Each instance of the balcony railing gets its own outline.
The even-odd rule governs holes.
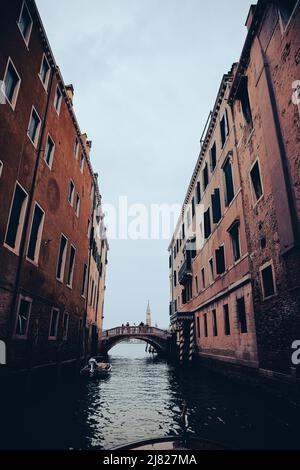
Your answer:
[[[185,260],[179,271],[178,275],[178,279],[179,283],[183,285],[186,284],[186,283],[188,279],[192,274],[192,270],[191,261],[190,259],[185,259]]]

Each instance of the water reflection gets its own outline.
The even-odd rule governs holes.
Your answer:
[[[144,353],[145,345],[133,344],[120,344],[112,350],[111,361],[113,369],[110,377],[97,381],[79,380],[64,386],[48,395],[36,397],[18,412],[18,416],[10,419],[11,434],[9,439],[10,447],[25,448],[48,448],[107,449],[133,441],[158,436],[176,435],[181,432],[180,416],[183,399],[187,401],[189,428],[191,433],[219,442],[233,448],[297,448],[297,427],[299,419],[295,411],[278,406],[278,402],[265,395],[255,393],[244,386],[232,383],[223,378],[199,369],[195,371],[189,370],[181,371],[163,361],[150,357]]]

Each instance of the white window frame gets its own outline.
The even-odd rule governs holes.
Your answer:
[[[60,311],[58,308],[54,307],[52,307],[51,312],[50,323],[49,325],[48,340],[52,341],[57,339],[58,335],[58,331],[60,315]],[[53,318],[53,313],[54,311],[58,312],[57,318],[56,320],[55,331],[56,335],[54,336],[50,336],[52,324]]]
[[[27,48],[28,48],[32,30],[33,24],[33,22],[31,14],[27,4],[25,0],[24,0],[22,6],[19,18],[17,22],[18,27],[21,35],[24,41]],[[24,7],[25,5],[26,7],[28,12],[31,20],[31,24],[29,29],[28,36],[27,38],[24,37],[20,27],[20,22],[22,15]]]
[[[78,158],[80,144],[79,146],[79,140],[77,136],[75,136],[74,152],[75,157],[76,161]]]
[[[218,246],[217,249],[220,249],[222,246],[224,249],[224,265],[225,269],[223,273],[217,273],[217,266],[216,253],[216,249],[215,252],[215,257],[216,273],[216,277],[221,277],[225,275],[227,273],[228,269],[227,261],[226,256],[226,251],[225,242],[224,242]]]
[[[275,275],[274,266],[273,260],[270,260],[262,265],[259,269],[260,273],[261,289],[262,287],[263,300],[267,300],[276,296],[277,295],[277,291]],[[272,268],[272,274],[274,290],[274,294],[267,296],[265,294],[264,284],[263,282],[262,271],[269,267],[270,265]]]
[[[209,260],[209,270],[210,284],[213,284],[215,279],[214,261],[214,257],[212,256]],[[211,262],[212,260],[212,264],[211,266]],[[212,271],[213,268],[213,273]]]
[[[64,233],[61,233],[59,246],[57,263],[56,266],[56,278],[59,282],[63,283],[65,270],[66,258],[68,246],[68,239]],[[59,257],[61,242],[62,237],[64,237],[66,240],[65,250],[62,259],[61,270],[61,274],[60,278],[58,277],[57,276],[58,265],[59,261]]]
[[[16,181],[12,199],[11,202],[9,214],[7,222],[7,225],[5,234],[3,246],[4,246],[9,250],[13,252],[14,254],[19,255],[19,253],[21,238],[24,224],[25,216],[27,208],[28,200],[28,193],[21,184],[17,181]],[[17,231],[16,238],[15,248],[13,248],[7,244],[5,242],[7,235],[10,220],[13,203],[15,195],[16,187],[18,185],[19,185],[26,195],[26,198],[21,211],[20,216],[19,223]]]
[[[79,218],[80,212],[80,197],[78,192],[76,193],[75,208],[75,213],[77,217],[78,218]]]
[[[260,161],[259,157],[258,156],[251,166],[249,172],[249,177],[250,187],[252,198],[252,204],[253,208],[263,199],[264,195],[264,189],[262,175]],[[256,164],[257,162],[259,170],[261,185],[262,191],[262,195],[257,199],[256,200],[255,190],[253,186],[253,184],[251,176],[251,172],[254,167]]]
[[[54,108],[58,116],[60,115],[61,106],[62,100],[62,93],[58,84],[57,83],[54,99]],[[60,98],[59,100],[58,107],[56,107],[57,90],[59,90],[60,94]]]
[[[87,232],[87,238],[90,239],[91,233],[91,220],[89,217],[88,221]]]
[[[3,169],[3,165],[4,167],[2,160],[0,160],[0,177],[1,179]]]
[[[67,341],[68,337],[69,323],[70,317],[69,313],[65,311],[63,314],[63,319],[62,326],[63,330],[62,333],[62,337],[63,341]],[[66,329],[64,332],[64,319],[66,315],[67,317]]]
[[[71,207],[73,207],[74,202],[75,186],[74,182],[71,178],[70,180],[69,188],[68,197],[68,201]],[[70,198],[70,185],[72,181],[73,185],[73,189],[71,197],[71,201]]]
[[[199,292],[199,287],[198,280],[198,276],[196,273],[195,278],[195,290],[198,295]]]
[[[51,67],[47,58],[46,54],[44,52],[43,54],[41,64],[40,71],[38,75],[44,88],[47,93],[48,90],[48,86],[50,77]],[[48,73],[47,71],[46,81],[45,83],[43,82],[41,72],[42,72],[42,68],[44,61],[45,59],[49,67]]]
[[[31,217],[31,222],[26,252],[26,259],[33,264],[37,266],[38,266],[38,263],[41,245],[43,229],[45,218],[45,212],[41,206],[36,202],[35,202]],[[35,209],[37,205],[42,212],[43,212],[43,216],[41,222],[38,232],[37,243],[36,243],[34,260],[31,259],[27,256],[30,240],[32,228],[33,220]]]
[[[31,315],[33,299],[30,297],[20,294],[18,300],[17,314],[16,316],[14,330],[14,337],[17,338],[22,339],[26,339],[28,334],[29,324]],[[26,331],[24,335],[20,335],[16,333],[17,329],[17,325],[18,321],[20,308],[21,302],[23,300],[27,301],[30,305],[28,315],[26,327]]]
[[[14,112],[16,105],[17,101],[21,83],[21,79],[19,74],[10,56],[8,58],[1,88],[2,93],[4,96],[6,101],[12,109]],[[13,100],[12,102],[9,100],[6,94],[5,85],[5,79],[8,71],[9,65],[10,63],[12,67],[13,67],[19,80],[17,85],[14,91]]]
[[[81,154],[80,163],[80,172],[83,173],[84,169],[84,162],[85,158],[83,153]]]
[[[223,189],[225,198],[224,199],[225,209],[229,208],[235,199],[237,194],[236,188],[235,185],[234,171],[233,166],[233,157],[234,159],[233,152],[231,152],[231,151],[227,153],[226,158],[225,158],[221,168],[222,168],[222,173],[223,173],[222,177],[223,183]],[[232,179],[233,189],[233,197],[229,204],[228,202],[228,198],[226,181],[224,169],[227,163],[228,162],[229,162],[231,166]]]
[[[55,147],[55,143],[50,133],[48,133],[47,136],[45,148],[44,159],[44,161],[51,171],[53,163],[54,159]],[[53,146],[52,151],[50,157],[50,162],[48,163],[46,159],[46,154],[47,144],[49,137],[53,144]]]
[[[33,145],[36,149],[37,147],[37,146],[39,138],[41,126],[41,118],[39,114],[34,106],[32,106],[32,107],[29,120],[28,126],[27,135],[30,141]],[[33,112],[33,109],[37,115],[39,119],[39,123],[36,134],[35,139],[35,141],[33,142],[29,134],[29,132],[30,124]]]
[[[229,236],[230,237],[231,249],[233,265],[234,265],[240,262],[242,258],[241,246],[240,227],[240,220],[237,220],[237,218],[233,224],[232,224],[228,230]],[[236,261],[234,258],[234,251],[233,238],[231,234],[231,232],[232,228],[236,225],[238,225],[238,241],[240,256]],[[225,251],[225,246],[224,248],[224,253]]]
[[[69,269],[70,269],[71,251],[73,247],[74,251],[74,257],[72,269],[70,277],[70,281],[71,282],[67,283],[67,288],[68,286],[71,290],[73,286],[74,273],[75,269],[76,252],[76,248],[72,243],[70,249],[69,264]],[[68,271],[68,276],[69,274],[69,270]]]
[[[86,297],[87,284],[88,274],[88,267],[87,263],[84,263],[83,266],[83,274],[82,272],[83,276],[85,272],[85,277],[82,277],[81,289],[82,291],[82,285],[84,288],[83,294],[81,291],[81,297],[85,299]],[[84,282],[84,287],[83,284],[83,280]]]

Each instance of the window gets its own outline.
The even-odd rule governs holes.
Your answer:
[[[225,254],[224,245],[222,245],[215,251],[216,263],[216,270],[217,274],[222,274],[224,273],[226,269],[225,262]]]
[[[176,287],[177,283],[177,273],[178,272],[174,271],[174,277],[173,275],[174,281],[174,287]]]
[[[214,142],[214,143],[210,150],[210,162],[211,172],[213,172],[216,166],[217,157],[216,152],[216,142]]]
[[[26,337],[27,335],[28,328],[29,324],[29,320],[32,306],[32,300],[31,298],[20,295],[19,300],[17,314],[16,324],[15,329],[15,333],[17,336]]]
[[[265,265],[260,269],[262,286],[263,290],[263,295],[264,299],[266,299],[272,296],[276,293],[275,288],[274,276],[272,263],[268,263],[270,264]]]
[[[239,221],[235,221],[229,230],[228,230],[230,234],[232,246],[233,256],[234,263],[240,259],[241,255],[240,251],[239,232]]]
[[[84,167],[84,154],[81,154],[80,165],[80,169],[81,173],[83,173]]]
[[[50,323],[48,339],[53,340],[57,339],[58,331],[59,319],[60,313],[58,309],[54,308],[52,308],[51,313]]]
[[[252,191],[254,203],[256,203],[262,197],[263,193],[261,178],[260,171],[259,163],[257,160],[250,171],[251,185],[252,183]]]
[[[210,258],[209,262],[210,270],[210,282],[213,283],[214,281],[214,269],[213,258]]]
[[[79,145],[79,141],[77,137],[75,138],[74,151],[75,158],[76,160],[78,159]]]
[[[94,280],[92,280],[90,294],[90,302],[89,302],[92,307],[93,296],[94,290]]]
[[[3,163],[0,159],[0,179],[2,175],[3,166]]]
[[[207,187],[209,182],[208,171],[208,166],[206,162],[205,164],[202,175],[203,175],[203,188],[204,192],[206,188]]]
[[[21,81],[20,77],[17,71],[10,58],[9,59],[6,68],[2,86],[2,90],[7,100],[13,109],[15,109],[16,104],[19,90]]]
[[[189,228],[191,224],[191,218],[190,211],[188,210],[186,218],[187,218],[187,227]]]
[[[90,239],[91,233],[91,221],[92,220],[88,219],[87,228],[87,235],[88,239]]]
[[[90,192],[91,196],[91,200],[94,201],[95,190],[94,183],[92,183],[91,186],[91,194]]]
[[[183,222],[182,227],[182,238],[184,241],[185,237],[185,226]]]
[[[54,142],[51,137],[50,134],[48,134],[46,144],[45,154],[44,159],[47,164],[51,170],[52,167],[54,156],[55,145]]]
[[[46,91],[47,91],[49,81],[50,73],[50,65],[44,53],[43,57],[40,71],[39,76]]]
[[[63,282],[64,273],[66,257],[67,245],[68,240],[67,239],[62,233],[61,235],[59,251],[58,259],[57,270],[56,276],[59,281]]]
[[[66,341],[68,336],[69,322],[69,314],[65,312],[64,311],[63,320],[63,332],[62,337],[64,341]]]
[[[17,182],[16,185],[11,207],[9,219],[5,239],[5,244],[11,248],[16,252],[19,250],[22,232],[26,209],[27,205],[28,195]]]
[[[80,209],[80,197],[78,193],[76,195],[75,211],[77,217],[79,217]]]
[[[88,265],[84,264],[83,271],[82,286],[81,290],[81,294],[84,298],[85,295],[86,287],[87,269],[87,266]]]
[[[220,192],[219,188],[216,188],[212,194],[211,196],[212,208],[213,223],[218,223],[220,220],[222,216],[221,211],[221,207]]]
[[[58,115],[59,115],[60,111],[62,98],[62,94],[59,88],[59,86],[57,86],[55,96],[54,103],[54,107]]]
[[[226,336],[229,336],[230,334],[230,326],[229,309],[228,304],[226,304],[223,306],[224,320],[224,332]]]
[[[74,271],[75,261],[76,250],[74,246],[72,244],[71,246],[70,253],[69,270],[68,269],[67,286],[71,288],[72,288],[73,282]]]
[[[243,298],[237,299],[237,308],[238,320],[240,329],[240,333],[247,333],[247,323],[246,314],[244,297],[241,297]]]
[[[192,217],[196,216],[195,215],[195,199],[193,196],[192,201]]]
[[[218,336],[217,318],[216,310],[214,310],[216,309],[212,310],[213,329],[213,334],[215,337]]]
[[[208,207],[207,211],[204,212],[204,235],[205,239],[209,238],[209,237],[211,234],[211,227],[210,214],[210,210]]]
[[[196,200],[197,204],[200,204],[201,200],[201,188],[199,180],[197,183],[196,190]]]
[[[204,290],[206,286],[205,283],[205,269],[203,268],[202,267],[201,272],[202,283],[202,287]]]
[[[229,156],[226,160],[226,161],[223,167],[224,176],[225,190],[225,206],[229,206],[234,197],[234,188],[233,183],[232,166],[231,157]]]
[[[278,0],[278,6],[279,14],[282,25],[284,29],[286,28],[289,22],[298,2],[298,0]]]
[[[242,111],[245,123],[245,125],[251,129],[253,128],[253,124],[251,108],[248,91],[248,77],[244,76],[241,80],[240,83],[239,88],[237,92],[237,98],[241,103]]]
[[[71,179],[69,187],[69,191],[68,200],[71,206],[73,206],[74,194],[75,187],[73,182]]]
[[[198,280],[198,276],[196,274],[195,279],[196,294],[197,293],[199,292]]]
[[[31,228],[28,245],[27,254],[27,258],[35,263],[38,263],[42,235],[44,220],[45,213],[37,203],[35,203],[34,211],[33,215]]]
[[[228,121],[228,117],[227,110],[225,110],[225,112],[220,122],[221,143],[221,145],[223,149],[227,137],[229,132]]]
[[[207,337],[208,337],[208,330],[207,319],[207,315],[206,312],[203,316],[204,322],[204,336]]]
[[[41,120],[39,116],[34,107],[33,106],[32,110],[29,123],[28,132],[27,131],[28,136],[35,147],[37,146],[39,135],[41,123]]]
[[[197,323],[197,335],[199,339],[200,337],[200,332],[201,334],[200,329],[200,320],[199,316],[196,317],[197,321],[196,319]]]
[[[20,16],[18,23],[19,28],[23,38],[27,46],[28,46],[30,38],[32,27],[33,22],[28,8],[26,4],[26,2],[23,2],[22,8]]]

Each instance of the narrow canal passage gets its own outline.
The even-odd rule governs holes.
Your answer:
[[[300,447],[298,428],[299,418],[293,409],[286,409],[274,399],[206,371],[199,370],[181,372],[166,362],[149,357],[145,352],[145,346],[141,344],[120,344],[111,351],[111,362],[114,370],[109,378],[98,381],[69,383],[55,391],[43,396],[38,395],[33,402],[24,403],[10,422],[10,442],[18,448],[49,449],[69,448],[82,449],[108,449],[128,442],[155,436],[172,435],[180,433],[180,413],[183,400],[187,401],[189,427],[190,431],[205,438],[221,442],[232,448],[291,448]]]

